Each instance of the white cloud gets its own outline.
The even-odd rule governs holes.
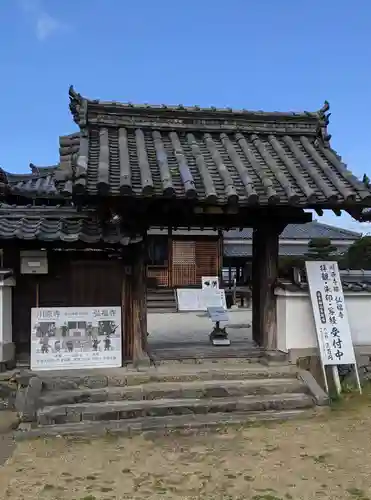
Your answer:
[[[44,12],[39,15],[36,24],[36,32],[37,38],[41,41],[45,40],[59,30],[61,24],[57,20],[48,14]]]
[[[65,30],[67,26],[59,20],[48,13],[44,7],[41,0],[19,0],[19,4],[24,14],[32,24],[34,27],[36,37],[40,41],[44,41],[57,33]]]

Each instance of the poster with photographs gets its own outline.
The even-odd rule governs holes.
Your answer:
[[[31,370],[43,370],[83,369],[120,367],[122,363],[121,326],[121,307],[79,307],[75,308],[32,308],[31,313]]]
[[[202,289],[211,289],[218,290],[219,288],[219,280],[218,276],[202,276],[201,282],[202,284]]]

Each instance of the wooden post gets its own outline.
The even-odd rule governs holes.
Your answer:
[[[133,363],[136,367],[140,364],[148,364],[149,360],[146,350],[147,338],[147,307],[146,303],[147,285],[146,273],[147,269],[145,255],[145,242],[136,245],[134,260],[132,268],[131,280],[131,298],[132,306],[131,310],[132,334],[132,355]]]
[[[127,314],[126,303],[126,298],[127,286],[126,288],[127,276],[126,269],[123,265],[122,273],[121,296],[120,302],[121,308],[121,320],[122,330],[121,335],[122,357],[122,366],[124,366],[126,360],[128,355],[127,334],[127,329],[126,318]]]
[[[168,238],[167,242],[168,246],[168,281],[167,285],[169,289],[173,288],[173,251],[172,244],[173,240],[172,233],[172,229],[169,225],[168,232]]]
[[[276,298],[274,294],[274,290],[278,274],[278,265],[279,235],[283,229],[284,225],[272,224],[263,225],[253,230],[253,252],[252,275],[253,323],[253,339],[259,345],[271,351],[276,348],[277,327],[276,308]]]

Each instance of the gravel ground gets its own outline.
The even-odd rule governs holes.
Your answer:
[[[294,500],[337,499],[371,500],[371,469],[370,452],[371,432],[370,391],[362,397],[352,397],[333,411],[316,418],[261,426],[221,429],[217,432],[177,433],[119,438],[108,436],[104,439],[31,441],[18,443],[14,454],[0,470],[0,498],[13,500],[60,499],[90,500],[141,499],[211,499]]]
[[[206,313],[200,312],[198,313],[190,312],[184,313],[150,313],[147,317],[147,327],[150,334],[149,339],[151,345],[158,347],[162,345],[167,346],[174,343],[181,344],[200,343],[208,341],[208,336],[213,328],[213,324]],[[229,322],[226,324],[229,337],[232,343],[246,342],[251,343],[252,339],[252,331],[251,327],[252,319],[252,313],[251,309],[242,309],[238,310],[228,310]]]

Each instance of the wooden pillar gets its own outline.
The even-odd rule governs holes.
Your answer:
[[[125,292],[125,310],[126,308],[125,320],[126,340],[125,345],[128,357],[132,359],[134,365],[138,365],[142,363],[147,363],[148,359],[147,350],[147,305],[146,301],[147,289],[147,269],[145,256],[146,252],[145,242],[133,246],[133,263],[131,269],[131,273],[126,275]]]
[[[253,236],[252,288],[253,326],[253,339],[259,345],[269,350],[276,348],[277,325],[276,310],[276,299],[274,291],[278,274],[279,235],[283,229],[284,225],[274,224],[267,224],[254,229]]]
[[[173,245],[172,228],[169,227],[168,232],[168,281],[168,285],[167,283],[168,288],[173,288]]]
[[[224,278],[223,274],[224,262],[224,248],[223,237],[223,233],[220,229],[218,232],[217,253],[217,267],[220,285],[221,287],[224,286]]]

